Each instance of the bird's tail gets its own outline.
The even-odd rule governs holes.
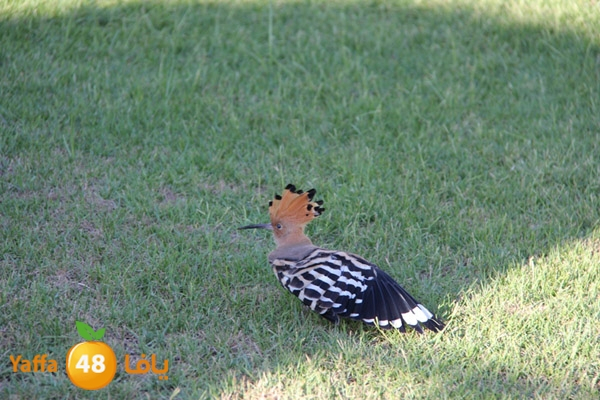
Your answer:
[[[444,323],[425,307],[419,303],[403,288],[386,273],[378,268],[377,275],[369,289],[365,291],[361,301],[355,301],[353,309],[348,313],[351,318],[360,320],[371,325],[377,325],[383,329],[390,329],[394,328],[404,332],[408,326],[423,334],[422,326],[434,332],[441,331],[444,327]]]

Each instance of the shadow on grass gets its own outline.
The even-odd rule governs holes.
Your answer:
[[[281,159],[295,161],[286,171],[297,178],[307,175],[293,167],[312,164],[311,175],[333,187],[350,187],[364,192],[370,200],[394,198],[401,184],[405,203],[386,205],[380,215],[403,219],[397,229],[415,230],[404,234],[403,261],[413,266],[404,279],[426,276],[424,284],[413,291],[428,304],[449,303],[440,310],[448,318],[453,303],[463,292],[570,241],[592,235],[598,223],[600,111],[597,106],[600,49],[591,27],[518,20],[508,9],[493,11],[465,7],[390,5],[380,1],[361,4],[258,4],[250,2],[231,4],[136,3],[114,6],[83,6],[55,16],[1,16],[3,104],[0,108],[4,164],[31,157],[47,149],[64,149],[64,158],[82,156],[84,160],[125,158],[124,165],[136,169],[137,156],[157,152],[166,157],[142,168],[160,184],[174,185],[192,164],[197,178],[243,186],[242,182],[279,187]],[[157,341],[172,360],[170,382],[135,381],[123,373],[106,391],[109,395],[156,390],[167,396],[177,385],[194,394],[214,395],[258,384],[273,371],[302,370],[303,359],[328,350],[339,351],[347,330],[365,336],[365,329],[349,322],[339,332],[300,312],[294,300],[282,294],[267,268],[256,271],[244,265],[249,243],[222,232],[214,235],[212,266],[222,261],[240,270],[218,278],[198,267],[184,270],[175,289],[184,294],[186,283],[209,286],[202,306],[184,301],[147,312],[153,323],[145,327],[117,313],[110,316],[117,336],[126,339],[129,330],[152,331],[155,323],[168,326]],[[514,375],[510,365],[470,367],[467,354],[447,376],[448,385],[480,387],[482,391],[532,395],[541,387],[553,385],[544,377],[526,376],[507,382],[502,370]],[[9,372],[1,378],[8,393],[30,393],[17,382]],[[142,294],[157,275],[142,271],[144,278],[132,277]],[[8,200],[17,205],[24,199],[17,184],[10,183]],[[582,391],[576,383],[557,390],[568,396]],[[395,247],[396,236],[365,247]],[[432,378],[413,370],[419,363],[416,353],[409,368],[421,380]],[[187,321],[171,325],[168,316],[179,313]],[[374,226],[368,215],[356,225],[368,229]],[[219,202],[212,190],[205,190],[203,200]],[[466,383],[456,382],[462,368],[469,369]],[[16,313],[6,317],[11,326],[20,327]],[[246,195],[231,191],[241,209]],[[197,242],[181,238],[182,248],[193,248]],[[75,393],[66,383],[55,394]],[[361,340],[352,335],[346,342],[361,347]],[[398,367],[396,361],[384,358],[384,366]],[[353,207],[338,201],[338,207],[351,212]],[[146,211],[133,209],[134,219]],[[31,382],[44,388],[45,383],[32,378]],[[125,344],[117,343],[121,353],[128,350]]]

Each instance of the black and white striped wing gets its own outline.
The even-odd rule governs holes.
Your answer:
[[[272,262],[273,267],[278,279],[283,286],[313,310],[329,320],[336,323],[340,320],[338,316],[340,310],[344,309],[348,299],[355,298],[356,294],[368,288],[368,281],[375,279],[374,275],[370,269],[359,275],[353,274],[344,267],[342,261],[336,256],[334,252],[318,249],[301,260],[295,260],[277,259]]]
[[[273,267],[282,285],[312,309],[332,322],[338,322],[338,316],[359,320],[371,325],[377,324],[384,329],[394,328],[404,331],[407,324],[422,333],[421,324],[431,330],[439,332],[444,326],[433,314],[420,304],[386,273],[361,257],[348,253],[317,249],[301,260],[296,261],[279,259],[273,261]]]

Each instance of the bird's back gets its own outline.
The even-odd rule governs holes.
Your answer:
[[[376,324],[385,329],[395,328],[404,331],[407,324],[422,333],[422,325],[433,331],[440,331],[444,325],[433,314],[420,304],[386,273],[375,265],[361,257],[350,253],[328,250],[309,245],[296,248],[279,248],[269,255],[269,261],[282,285],[310,308],[329,320],[337,323],[341,316],[365,322],[372,325]]]

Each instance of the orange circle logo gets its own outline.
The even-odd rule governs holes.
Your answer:
[[[106,343],[97,341],[90,341],[77,344],[70,349],[66,357],[66,371],[69,378],[73,384],[80,388],[88,390],[95,390],[103,388],[113,380],[117,367],[117,360],[114,351]]]

